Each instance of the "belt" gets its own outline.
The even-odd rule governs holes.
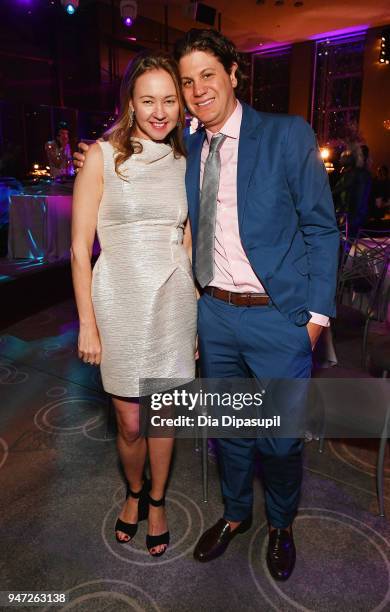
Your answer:
[[[208,286],[204,288],[204,292],[216,298],[236,306],[244,306],[248,307],[253,306],[265,306],[270,304],[270,299],[268,295],[257,293],[240,293],[232,292],[217,288],[217,287]]]

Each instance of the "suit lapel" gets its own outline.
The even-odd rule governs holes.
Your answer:
[[[246,104],[243,104],[243,113],[239,141],[237,179],[237,196],[238,216],[240,228],[242,223],[246,200],[247,189],[258,159],[257,153],[263,133],[263,121],[260,114]]]

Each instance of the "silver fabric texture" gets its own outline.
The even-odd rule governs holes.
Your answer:
[[[226,137],[224,134],[219,134],[211,138],[208,156],[205,163],[200,201],[199,220],[196,249],[195,273],[198,281],[202,288],[207,286],[214,277],[214,249],[217,199],[219,184],[221,163],[219,151]]]
[[[121,179],[115,172],[113,146],[107,142],[100,142],[104,159],[104,192],[99,208],[97,230],[101,252],[93,271],[92,288],[92,299],[102,346],[101,372],[104,389],[109,393],[125,397],[138,397],[163,390],[169,386],[153,379],[193,380],[195,370],[194,360],[197,310],[195,289],[188,255],[182,244],[184,224],[188,213],[185,186],[185,158],[175,159],[171,147],[165,144],[142,139],[143,152],[135,154],[119,168],[127,180]]]

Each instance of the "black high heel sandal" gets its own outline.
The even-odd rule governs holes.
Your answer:
[[[130,539],[126,540],[120,539],[116,533],[116,540],[121,544],[125,544],[130,542],[136,534],[138,526],[138,522],[145,520],[148,516],[149,508],[149,499],[150,481],[145,478],[142,489],[138,492],[132,492],[127,482],[126,500],[129,496],[135,499],[139,499],[138,506],[138,518],[137,523],[128,523],[118,518],[115,525],[115,532],[120,531],[128,535]]]
[[[159,535],[146,535],[146,546],[151,556],[155,557],[159,557],[163,555],[166,551],[168,547],[170,540],[170,535],[169,530]],[[149,494],[148,497],[149,504],[155,507],[165,506],[165,496],[158,500],[153,499]],[[162,545],[167,545],[163,551],[156,553],[152,553],[150,550],[157,546],[161,546]]]

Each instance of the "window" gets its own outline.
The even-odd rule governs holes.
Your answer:
[[[314,129],[321,143],[344,138],[348,132],[357,128],[359,121],[363,71],[363,58],[365,38],[364,33],[357,36],[342,40],[329,40],[318,42],[316,46],[315,79],[315,84],[312,119]]]
[[[290,67],[291,47],[285,48],[253,55],[253,105],[256,110],[279,113],[287,113],[289,106],[289,77]]]

